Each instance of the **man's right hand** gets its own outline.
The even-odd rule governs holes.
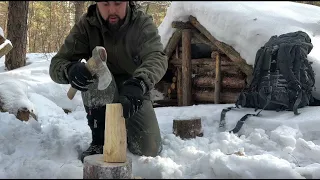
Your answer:
[[[76,89],[80,91],[87,91],[88,89],[88,85],[94,82],[93,76],[91,75],[90,71],[86,68],[85,63],[79,62],[78,62],[69,66],[67,70],[68,75],[68,79],[71,86]]]

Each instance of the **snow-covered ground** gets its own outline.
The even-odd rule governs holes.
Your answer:
[[[320,113],[317,107],[306,107],[298,110],[302,113],[296,117],[292,112],[285,112],[263,111],[260,117],[249,117],[240,132],[241,137],[225,132],[219,132],[218,127],[221,109],[232,105],[201,105],[186,107],[167,107],[155,109],[159,123],[163,140],[164,148],[160,156],[154,158],[135,156],[128,152],[133,159],[133,175],[148,178],[320,178]],[[72,101],[68,100],[66,93],[70,85],[60,85],[55,83],[50,79],[48,71],[51,58],[53,54],[28,54],[27,66],[7,72],[4,67],[4,58],[0,58],[0,92],[5,94],[7,101],[19,99],[21,101],[13,101],[11,108],[23,105],[34,111],[38,118],[38,122],[33,119],[27,122],[22,122],[9,113],[0,113],[0,178],[82,178],[82,164],[77,158],[77,152],[87,148],[91,139],[91,134],[87,123],[79,92]],[[241,36],[238,32],[247,33],[244,27],[250,28],[248,18],[264,19],[270,16],[260,16],[265,11],[261,3],[251,2],[246,6],[241,2],[232,3],[226,2],[198,2],[194,4],[186,1],[184,6],[179,2],[173,2],[172,7],[168,9],[167,17],[178,18],[174,13],[181,13],[195,9],[193,14],[203,24],[205,20],[205,13],[209,16],[215,15],[216,22],[228,24],[233,20],[233,30],[220,26],[225,32],[218,37],[222,40],[242,38],[244,45],[234,43],[236,49],[252,59],[251,54],[244,51],[252,51],[257,48],[258,44],[263,44],[261,39],[257,38],[248,43],[245,39],[252,36]],[[173,119],[182,119],[200,117],[203,125],[204,136],[189,140],[182,140],[172,134],[172,127]],[[276,9],[280,8],[284,17],[290,16],[294,19],[305,22],[306,28],[313,26],[312,20],[320,17],[310,6],[302,5],[300,7],[308,10],[296,18],[292,13],[302,11],[296,4],[291,4],[294,11],[290,12],[291,6],[284,7],[284,3],[280,2],[278,6],[274,6],[271,11],[275,18],[279,18]],[[251,109],[229,111],[226,116],[226,128],[230,131],[244,114],[254,111]],[[261,28],[261,32],[276,31],[279,26],[265,30],[266,25]],[[63,108],[73,110],[68,114],[64,113]],[[21,96],[9,96],[13,92],[17,92]],[[216,11],[207,11],[210,4]],[[239,151],[245,155],[243,156],[232,154]],[[164,31],[163,24],[159,31],[163,35]],[[247,22],[240,19],[240,17],[247,18]],[[303,19],[303,15],[307,15],[309,19]],[[316,52],[312,52],[316,60]],[[230,37],[230,31],[235,34]],[[280,24],[283,29],[287,27]],[[320,47],[315,44],[315,49]],[[270,37],[264,37],[265,41]],[[237,15],[239,20],[234,18]],[[231,9],[235,13],[230,13]]]

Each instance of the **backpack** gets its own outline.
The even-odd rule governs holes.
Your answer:
[[[315,75],[310,62],[308,61],[307,56],[311,51],[313,47],[310,37],[304,32],[299,31],[279,35],[281,36],[272,36],[266,44],[258,50],[256,54],[253,72],[252,76],[252,80],[248,86],[244,88],[238,97],[235,106],[237,107],[229,107],[222,110],[220,120],[219,128],[224,131],[225,129],[225,114],[232,109],[240,107],[255,108],[255,111],[260,110],[257,114],[247,114],[240,119],[235,128],[231,132],[237,133],[240,129],[246,119],[250,116],[258,116],[262,110],[269,110],[282,111],[284,110],[293,111],[295,115],[299,115],[297,109],[308,105],[313,99],[311,93],[314,87],[315,79]]]

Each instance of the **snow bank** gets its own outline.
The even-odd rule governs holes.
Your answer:
[[[308,57],[310,61],[314,62],[313,67],[315,72],[317,73],[315,86],[319,91],[320,87],[320,73],[320,7],[310,5],[291,2],[265,2],[261,1],[257,2],[248,2],[214,1],[208,2],[172,2],[171,6],[167,9],[167,14],[159,28],[159,32],[161,36],[162,42],[165,47],[168,42],[175,29],[171,28],[171,21],[187,21],[189,16],[192,15],[217,39],[230,45],[246,60],[248,64],[253,65],[257,50],[267,42],[272,35],[279,35],[300,30],[306,32],[310,37],[314,46]],[[313,95],[320,100],[320,92],[316,91]]]

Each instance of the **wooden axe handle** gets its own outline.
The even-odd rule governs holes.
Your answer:
[[[72,87],[70,87],[67,93],[68,98],[71,100],[73,99],[77,91],[78,90]]]

